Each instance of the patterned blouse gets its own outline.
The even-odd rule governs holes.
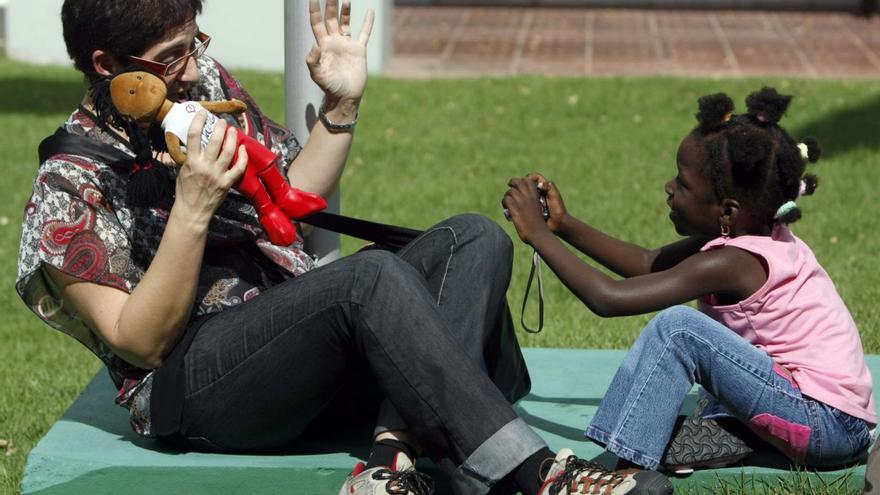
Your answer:
[[[16,283],[16,290],[31,310],[49,325],[77,339],[103,361],[120,392],[116,402],[129,409],[132,426],[137,433],[150,437],[149,400],[152,383],[152,371],[140,369],[124,361],[96,336],[74,309],[65,305],[55,284],[45,268],[49,265],[76,278],[130,292],[137,286],[155,255],[169,215],[168,209],[134,207],[127,204],[127,172],[92,158],[57,153],[39,165],[33,185],[33,193],[25,208]],[[314,267],[314,260],[304,252],[300,236],[291,246],[276,246],[269,242],[259,223],[254,209],[243,196],[232,190],[211,221],[191,319],[217,312],[257,296],[262,291],[290,277],[298,276]],[[278,164],[284,175],[302,147],[289,131],[265,117],[245,90],[220,64],[208,57],[202,57],[198,63],[201,79],[188,97],[197,101],[237,98],[249,105],[247,112],[235,119],[240,127],[279,155]],[[128,148],[113,135],[99,128],[88,114],[78,110],[62,125],[68,132],[108,143],[130,154]]]

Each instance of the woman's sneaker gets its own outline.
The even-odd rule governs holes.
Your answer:
[[[539,492],[539,495],[569,495],[591,493],[599,493],[607,495],[669,495],[673,493],[673,485],[664,475],[653,471],[633,470],[612,471],[597,463],[583,460],[575,456],[570,449],[562,449],[558,453]]]
[[[427,475],[416,471],[411,460],[405,455],[400,453],[395,456],[394,461],[391,466],[366,469],[364,463],[359,462],[340,490],[338,495],[433,495],[433,480]]]
[[[743,425],[734,419],[728,420],[719,420],[707,419],[696,416],[682,416],[664,455],[661,461],[662,470],[681,475],[693,473],[694,469],[723,467],[738,463],[754,451],[757,437]]]

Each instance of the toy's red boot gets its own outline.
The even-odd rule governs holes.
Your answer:
[[[327,208],[327,201],[319,195],[291,187],[278,168],[274,164],[270,164],[257,173],[269,192],[275,204],[279,206],[289,218],[300,219]]]
[[[296,229],[294,225],[281,209],[273,203],[254,169],[249,163],[242,178],[236,188],[248,198],[257,211],[259,220],[265,231],[270,242],[276,245],[289,246],[296,240]]]
[[[302,219],[327,207],[326,201],[319,195],[291,187],[275,164],[276,154],[249,136],[239,131],[239,142],[245,145],[249,161],[249,167],[254,166],[256,173],[267,189],[274,203],[289,217],[295,219]]]

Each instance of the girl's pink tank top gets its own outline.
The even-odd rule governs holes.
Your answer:
[[[877,417],[872,388],[872,378],[867,367],[858,329],[828,274],[819,264],[810,248],[784,225],[777,225],[770,236],[719,237],[709,242],[700,250],[704,251],[726,247],[734,247],[750,252],[764,262],[768,272],[768,279],[760,289],[745,300],[733,305],[716,306],[713,296],[702,297],[698,302],[700,310],[742,336],[755,346],[765,351],[776,363],[789,371],[803,394],[875,425]]]

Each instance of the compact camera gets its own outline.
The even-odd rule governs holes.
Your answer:
[[[539,190],[538,201],[541,207],[544,220],[547,221],[550,217],[550,213],[546,198],[546,192]],[[509,221],[511,220],[510,213],[508,209],[504,208],[503,213],[506,219]]]

